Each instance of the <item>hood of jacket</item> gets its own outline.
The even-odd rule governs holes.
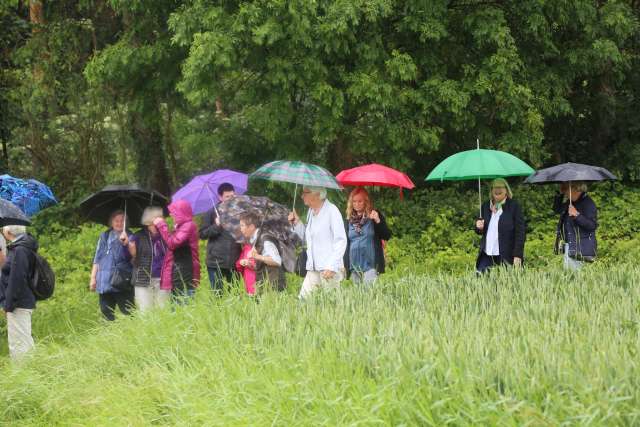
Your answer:
[[[191,206],[187,201],[183,200],[177,200],[169,205],[168,208],[170,214],[174,219],[176,225],[180,225],[193,220],[193,212]]]
[[[35,238],[29,234],[25,234],[20,236],[12,242],[7,243],[7,248],[9,249],[14,248],[20,246],[28,248],[32,251],[37,252],[39,246]]]

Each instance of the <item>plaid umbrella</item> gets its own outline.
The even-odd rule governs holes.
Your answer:
[[[285,243],[294,242],[300,238],[292,230],[291,226],[288,220],[289,211],[287,207],[274,202],[267,197],[245,196],[235,196],[234,198],[222,203],[218,206],[218,210],[222,227],[226,230],[239,242],[245,242],[246,240],[240,231],[240,216],[246,212],[254,212],[259,218],[260,222],[259,227],[263,233],[266,232],[278,240]]]
[[[275,181],[288,182],[306,186],[322,187],[336,189],[342,189],[333,175],[327,170],[319,166],[298,161],[273,161],[262,166],[250,175],[250,178],[257,178]]]

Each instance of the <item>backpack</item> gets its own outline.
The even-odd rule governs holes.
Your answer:
[[[49,298],[53,295],[55,284],[55,275],[48,262],[48,261],[36,252],[33,252],[35,261],[34,266],[34,273],[30,285],[32,291],[37,301],[45,300]]]

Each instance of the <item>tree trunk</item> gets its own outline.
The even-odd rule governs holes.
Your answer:
[[[174,111],[173,106],[169,103],[167,106],[165,128],[164,136],[165,140],[165,144],[167,152],[169,158],[170,170],[170,176],[171,180],[170,185],[173,190],[177,184],[177,169],[178,171],[175,149],[174,140],[173,142],[172,122]]]
[[[137,157],[137,175],[139,184],[147,188],[156,190],[169,197],[171,188],[165,158],[162,141],[161,111],[158,104],[152,100],[143,100],[130,112],[131,116],[131,128],[133,140],[136,141],[135,146]]]

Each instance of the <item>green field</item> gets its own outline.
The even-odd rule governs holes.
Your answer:
[[[97,323],[59,343],[42,346],[35,358],[18,367],[6,364],[0,375],[2,421],[38,425],[373,425],[377,424],[412,425],[556,425],[560,424],[633,425],[640,423],[639,368],[638,364],[640,291],[637,285],[640,269],[630,265],[609,269],[593,268],[576,275],[557,271],[504,272],[480,279],[470,274],[459,276],[389,276],[372,291],[364,292],[349,286],[336,293],[324,294],[302,304],[291,294],[265,295],[258,303],[237,293],[218,300],[201,291],[192,305],[124,319],[110,325]]]
[[[418,193],[402,203],[380,203],[396,234],[387,247],[389,271],[372,291],[363,292],[346,282],[341,290],[301,303],[295,298],[301,279],[292,276],[287,294],[266,294],[257,301],[244,296],[238,286],[222,298],[213,298],[204,285],[190,306],[168,308],[108,324],[100,319],[96,295],[87,291],[89,268],[100,226],[69,229],[52,224],[38,235],[44,253],[56,270],[58,285],[53,299],[40,303],[32,320],[38,349],[33,358],[18,366],[8,361],[4,319],[0,321],[0,421],[12,425],[378,425],[640,425],[640,281],[638,223],[633,207],[640,201],[640,190],[633,187],[602,187],[594,196],[600,209],[599,260],[577,274],[561,271],[561,258],[552,254],[554,215],[545,207],[549,195],[537,188],[518,188],[529,223],[525,271],[503,271],[478,279],[472,271],[477,239],[468,226],[475,199],[471,191],[458,197],[454,188]]]

